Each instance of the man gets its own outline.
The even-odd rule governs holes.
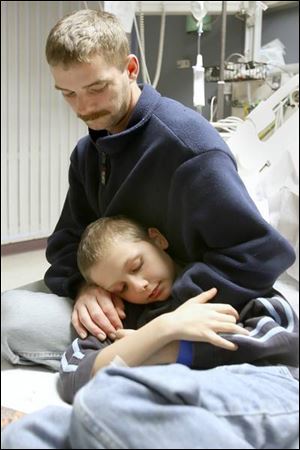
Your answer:
[[[171,255],[183,262],[185,268],[173,287],[172,296],[180,303],[212,287],[218,288],[217,302],[229,303],[239,311],[250,299],[268,294],[278,276],[293,263],[295,256],[290,244],[263,220],[237,173],[235,161],[230,151],[218,134],[201,115],[172,100],[163,97],[151,87],[137,85],[139,65],[135,55],[130,54],[126,35],[112,14],[83,9],[59,21],[49,34],[46,47],[46,55],[55,84],[79,118],[85,121],[89,128],[89,135],[79,141],[71,156],[69,175],[69,191],[58,223],[48,242],[47,257],[51,265],[45,276],[45,283],[54,294],[29,294],[24,301],[24,292],[7,293],[2,299],[6,324],[3,331],[4,356],[15,363],[41,363],[58,370],[60,355],[73,338],[69,323],[69,316],[72,310],[72,324],[82,339],[89,333],[103,340],[122,326],[121,320],[124,316],[124,307],[121,299],[96,286],[85,283],[77,268],[76,253],[81,234],[89,223],[100,217],[123,214],[138,220],[146,226],[156,226],[169,239]],[[34,325],[29,313],[33,308],[36,320]],[[19,314],[20,308],[26,308],[26,315]]]
[[[74,111],[89,126],[89,136],[80,140],[72,154],[69,175],[70,186],[60,219],[48,243],[47,256],[51,266],[45,276],[45,281],[53,294],[8,293],[2,298],[5,320],[3,335],[4,356],[15,363],[39,363],[57,369],[64,349],[71,343],[70,315],[75,329],[82,338],[89,333],[103,340],[122,326],[120,318],[124,318],[122,300],[97,287],[85,283],[78,270],[76,256],[80,238],[87,225],[100,217],[123,214],[139,221],[146,227],[157,227],[168,238],[170,256],[176,258],[184,268],[172,287],[171,300],[179,304],[213,287],[217,288],[216,303],[229,303],[239,313],[251,299],[268,296],[277,277],[293,263],[295,256],[290,244],[263,220],[237,173],[236,164],[229,149],[217,133],[201,115],[172,100],[163,97],[149,86],[138,86],[137,81],[139,67],[137,58],[129,53],[126,35],[113,15],[84,9],[62,19],[51,31],[47,41],[46,54],[55,83]],[[101,371],[77,393],[73,407],[44,411],[42,424],[38,413],[7,429],[3,448],[36,448],[41,445],[47,448],[161,448],[296,448],[298,416],[298,387],[293,371],[289,371],[284,360],[274,366],[256,366],[245,364],[218,365],[217,357],[207,370],[194,370],[180,364],[144,367],[108,367]],[[297,326],[288,306],[285,311],[296,333]],[[278,319],[278,313],[270,308],[269,313]],[[20,308],[26,308],[26,314],[20,314]],[[158,306],[153,302],[153,315]],[[261,301],[269,308],[264,297]]]

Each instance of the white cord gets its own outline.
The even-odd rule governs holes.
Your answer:
[[[225,60],[225,62],[229,62],[232,56],[238,56],[242,58],[243,62],[245,61],[245,56],[239,53],[233,53],[229,55]]]
[[[234,133],[235,133],[237,128],[240,124],[244,122],[241,118],[234,116],[228,116],[227,118],[219,120],[220,121],[214,122],[210,122],[212,126],[218,130],[220,135],[226,140],[227,139]]]
[[[148,71],[146,64],[145,57],[142,47],[142,43],[141,43],[139,31],[135,15],[134,16],[134,23],[137,39],[140,51],[142,63],[142,67],[144,64],[145,70],[145,78],[147,78],[143,81],[151,85],[151,83]]]
[[[216,96],[213,96],[211,100],[210,111],[210,122],[213,122],[214,115],[216,111],[216,108],[214,112],[213,108],[214,102],[216,100]]]
[[[138,2],[139,6],[139,29],[141,46],[144,57],[143,61],[142,62],[142,73],[143,81],[146,82],[150,82],[150,77],[148,81],[147,79],[148,75],[146,73],[147,71],[145,53],[145,31],[144,18],[144,14],[142,10],[142,2],[140,1]]]
[[[161,22],[160,32],[159,45],[156,71],[154,79],[152,86],[156,88],[160,77],[162,61],[164,44],[165,34],[165,30],[166,14],[163,2],[161,2],[162,11]]]

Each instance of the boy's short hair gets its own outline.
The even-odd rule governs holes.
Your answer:
[[[57,24],[53,27],[49,34],[46,45],[46,55],[47,61],[50,66],[62,65],[67,68],[76,63],[89,62],[93,56],[98,55],[102,56],[107,63],[114,65],[123,70],[125,66],[126,58],[129,53],[129,44],[127,36],[119,21],[115,15],[106,12],[86,9],[67,15],[59,20]]]
[[[101,218],[89,224],[83,233],[80,242],[77,253],[77,262],[79,270],[85,279],[89,282],[89,271],[92,266],[103,259],[107,254],[112,244],[116,242],[120,238],[134,242],[143,241],[141,240],[149,241],[147,229],[137,222],[124,216],[120,215],[119,216],[107,217]]]

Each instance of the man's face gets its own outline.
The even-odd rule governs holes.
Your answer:
[[[105,129],[111,132],[115,132],[119,131],[118,127],[128,112],[130,104],[131,98],[130,80],[128,75],[127,66],[122,70],[105,62],[101,56],[95,54],[90,63],[77,63],[65,69],[62,65],[51,67],[51,71],[55,81],[55,88],[61,90],[65,99],[79,118],[83,120],[89,128],[96,130]]]
[[[164,246],[163,241],[158,239],[154,238],[149,242],[144,240],[136,242],[125,240],[119,237],[110,247],[108,254],[103,261],[97,263],[90,269],[89,276],[92,281],[106,290],[117,295],[126,300],[132,303],[143,304],[166,300],[170,296],[172,287],[176,274],[175,264],[169,255],[163,250]]]

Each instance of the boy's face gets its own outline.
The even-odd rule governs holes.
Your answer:
[[[117,295],[126,300],[132,303],[142,304],[166,300],[170,296],[172,285],[175,279],[176,273],[175,263],[168,254],[164,251],[168,246],[168,242],[160,232],[155,228],[149,229],[150,243],[144,240],[135,242],[119,238],[110,247],[109,252],[104,261],[100,261],[90,269],[89,276],[92,281],[106,290]]]

